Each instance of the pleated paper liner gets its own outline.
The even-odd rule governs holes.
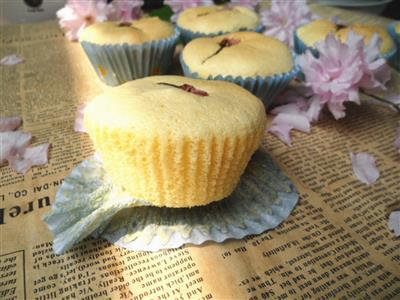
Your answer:
[[[231,33],[233,32],[227,32],[221,31],[214,33],[208,33],[196,32],[186,29],[183,28],[177,25],[176,24],[176,28],[179,30],[180,34],[180,38],[183,44],[187,44],[188,43],[192,40],[197,38],[206,37],[212,37]],[[248,29],[244,28],[239,30],[240,31],[254,31],[260,33],[262,33],[265,29],[264,25],[259,25],[258,27],[252,30],[253,29]]]
[[[235,191],[226,199],[203,206],[191,208],[160,208],[151,206],[146,202],[133,199],[111,183],[98,157],[93,157],[81,163],[65,179],[57,194],[51,211],[44,219],[54,236],[53,250],[60,255],[86,237],[92,234],[96,237],[101,237],[117,245],[131,250],[150,251],[179,247],[185,244],[193,244],[198,245],[206,241],[222,242],[227,239],[239,239],[245,236],[259,233],[275,228],[287,218],[297,203],[299,196],[294,186],[264,150],[259,150],[253,156]]]
[[[246,89],[261,99],[267,109],[271,108],[276,104],[274,101],[276,97],[285,89],[294,78],[298,75],[299,71],[298,67],[294,65],[294,68],[290,72],[268,76],[263,77],[261,76],[250,77],[234,76],[225,76],[221,75],[215,76],[211,76],[211,75],[203,79],[214,80],[222,80],[231,82],[239,85]],[[184,61],[181,53],[180,58],[181,65],[185,76],[193,78],[200,78],[197,72],[192,72],[186,63]]]
[[[399,22],[393,22],[388,25],[388,31],[392,38],[395,42],[397,48],[397,52],[389,60],[390,65],[394,67],[396,70],[400,71],[400,34],[396,32],[395,27],[395,26],[399,24]]]
[[[153,75],[166,74],[171,64],[175,48],[179,38],[179,31],[176,29],[174,35],[170,38],[148,42],[140,45],[118,44],[120,45],[100,45],[88,42],[81,42],[82,47],[86,53],[93,67],[101,80],[108,85],[112,86],[116,86],[128,81]]]

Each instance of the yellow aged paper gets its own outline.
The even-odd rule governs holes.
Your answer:
[[[296,185],[301,195],[299,204],[287,220],[275,230],[241,240],[182,247],[178,249],[152,253],[127,251],[101,240],[87,239],[62,256],[55,256],[52,250],[52,237],[41,218],[47,212],[64,177],[80,162],[94,152],[88,136],[73,132],[74,114],[78,104],[87,101],[105,89],[92,69],[79,44],[68,42],[62,35],[55,21],[28,25],[0,27],[1,42],[0,57],[16,52],[25,58],[25,64],[11,67],[1,66],[0,92],[1,96],[0,114],[4,116],[21,115],[24,121],[23,129],[33,133],[37,143],[51,142],[50,162],[47,166],[31,169],[25,176],[16,174],[7,167],[0,167],[0,299],[265,299],[388,299],[400,297],[400,242],[387,227],[389,210],[400,207],[400,158],[393,145],[399,115],[388,109],[371,105],[349,107],[346,118],[336,122],[330,117],[323,118],[319,124],[313,127],[311,135],[295,132],[291,149],[269,134],[265,134],[265,146]],[[352,173],[349,151],[367,151],[377,158],[382,177],[372,186],[366,186],[355,179]],[[386,20],[317,7],[318,14],[331,16],[338,13],[348,19],[378,22],[385,25]],[[390,92],[400,92],[400,78],[396,72],[390,86]]]

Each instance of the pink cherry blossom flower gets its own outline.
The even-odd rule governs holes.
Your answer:
[[[123,22],[129,22],[136,19],[140,18],[142,16],[142,12],[141,7],[143,6],[144,2],[143,0],[115,0],[111,3],[113,4],[115,8],[115,12],[116,16],[110,17],[109,15],[109,18],[119,20]]]
[[[73,41],[78,40],[81,33],[84,28],[96,22],[103,22],[108,19],[108,15],[115,14],[115,10],[112,4],[107,4],[106,0],[68,0],[66,5],[61,9],[57,11],[57,16],[60,20],[59,21],[60,26],[66,33],[67,38]]]
[[[21,56],[20,56],[16,54],[12,54],[7,56],[6,56],[1,59],[0,62],[1,65],[5,65],[9,66],[19,64],[25,61],[24,60]]]
[[[351,101],[359,104],[359,93],[360,89],[370,90],[371,89],[383,89],[385,84],[390,76],[389,70],[385,61],[379,58],[379,39],[374,38],[368,45],[365,45],[363,39],[351,32],[348,39],[347,43],[343,43],[332,35],[328,35],[325,41],[318,43],[316,46],[320,56],[316,59],[310,51],[299,57],[298,62],[306,78],[306,85],[310,87],[315,94],[315,99],[319,99],[322,104],[326,104],[330,111],[337,120],[345,116],[345,111],[344,102]]]
[[[297,27],[308,23],[317,16],[312,14],[307,4],[306,0],[286,1],[288,0],[272,0],[271,6],[271,10],[265,10],[261,12],[261,20],[264,26],[266,26],[266,30],[264,34],[272,36],[287,44],[288,46],[293,47],[293,34]]]
[[[351,160],[354,174],[360,181],[369,185],[373,184],[378,179],[380,175],[379,171],[376,166],[376,161],[373,156],[369,154],[364,152],[358,153],[350,153]]]

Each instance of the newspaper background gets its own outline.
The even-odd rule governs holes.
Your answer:
[[[33,24],[0,27],[1,42],[0,57],[16,52],[25,58],[25,63],[11,67],[2,66],[0,83],[1,97],[0,115],[5,116],[19,115],[24,119],[23,130],[34,133],[37,143],[51,142],[50,162],[47,166],[32,169],[25,175],[18,175],[5,166],[0,169],[0,299],[6,299],[220,299],[388,299],[400,297],[400,240],[386,227],[390,210],[400,207],[400,191],[399,187],[400,157],[393,146],[399,115],[389,109],[374,105],[350,106],[346,118],[338,122],[327,116],[312,128],[312,134],[294,133],[294,146],[290,149],[270,134],[266,134],[265,146],[289,177],[293,180],[301,195],[299,204],[289,218],[275,230],[240,240],[233,240],[222,243],[207,243],[201,246],[186,246],[178,249],[153,253],[127,251],[101,240],[87,239],[63,256],[55,256],[52,250],[52,237],[41,218],[47,212],[64,177],[81,161],[94,153],[88,136],[72,131],[76,107],[101,92],[104,88],[93,71],[79,44],[67,41],[62,35],[55,21]],[[353,178],[349,151],[367,151],[377,158],[381,176],[377,183],[368,187]],[[390,20],[324,7],[313,7],[322,16],[339,16],[344,20],[386,24]],[[388,94],[400,92],[400,75],[394,71]]]

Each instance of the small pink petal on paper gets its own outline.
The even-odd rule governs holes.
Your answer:
[[[272,125],[283,124],[285,124],[292,127],[293,128],[303,132],[309,133],[310,131],[310,123],[306,116],[292,114],[282,113],[281,113],[276,116],[272,122]]]
[[[11,131],[13,131],[17,129],[22,123],[22,118],[18,117],[12,117],[4,118],[0,117],[0,132]]]
[[[3,57],[0,61],[0,64],[3,65],[7,65],[9,66],[19,64],[23,62],[24,60],[23,58],[15,54],[14,54]]]
[[[84,116],[86,105],[87,104],[83,104],[79,106],[77,111],[75,120],[74,127],[75,132],[80,132],[85,133],[87,132],[84,126]]]
[[[4,163],[8,160],[8,161],[18,154],[23,153],[30,143],[32,137],[30,133],[27,133],[19,131],[8,131],[6,132],[0,132],[0,165]]]
[[[395,236],[398,237],[400,236],[400,211],[394,211],[390,213],[389,219],[388,226],[390,230],[394,231]]]
[[[48,151],[50,144],[42,144],[40,145],[26,148],[24,152],[13,157],[9,161],[10,165],[16,172],[21,173],[25,173],[33,166],[40,166],[46,164],[48,161]]]
[[[356,176],[360,181],[369,185],[374,183],[378,179],[380,175],[379,171],[376,166],[376,162],[375,158],[371,155],[362,151],[361,153],[350,153],[352,163],[353,171]]]
[[[273,134],[277,137],[283,142],[289,146],[291,146],[291,142],[290,131],[294,128],[290,125],[286,124],[275,124],[268,129],[268,133],[269,132]]]

